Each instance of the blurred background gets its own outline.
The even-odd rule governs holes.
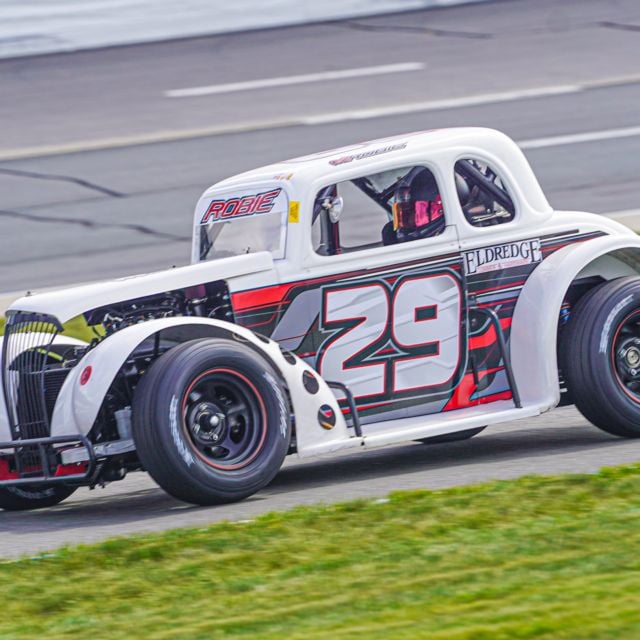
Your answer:
[[[318,3],[291,0],[226,2],[149,0],[3,0],[0,15],[0,293],[22,291],[158,269],[188,262],[192,212],[197,198],[207,186],[227,176],[277,160],[378,137],[435,127],[471,125],[500,128],[522,145],[553,207],[600,212],[633,223],[640,207],[640,4],[635,0],[493,0],[466,3],[453,0],[334,0]]]

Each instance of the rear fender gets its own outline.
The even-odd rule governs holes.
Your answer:
[[[342,447],[345,440],[350,438],[346,424],[335,396],[319,375],[304,362],[292,354],[286,358],[276,342],[258,335],[247,329],[224,321],[204,318],[183,317],[152,320],[126,328],[106,338],[82,359],[67,378],[57,399],[52,418],[52,435],[66,435],[73,433],[87,434],[93,426],[105,396],[125,361],[143,341],[161,332],[162,337],[179,343],[198,338],[209,337],[225,338],[245,343],[263,355],[273,366],[288,389],[295,418],[296,442],[299,456],[314,455]],[[330,431],[320,427],[318,413],[322,405],[329,405],[336,416],[336,424]],[[318,381],[318,389],[314,394],[307,391],[303,383],[303,375],[306,371]],[[359,444],[360,438],[355,438],[354,446]]]
[[[568,290],[574,280],[597,275],[606,280],[629,275],[640,275],[640,240],[633,237],[604,236],[579,244],[569,245],[555,252],[538,266],[528,279],[518,299],[514,312],[510,338],[510,350],[513,369],[523,405],[537,406],[542,412],[558,405],[560,397],[557,358],[557,335],[560,310]]]

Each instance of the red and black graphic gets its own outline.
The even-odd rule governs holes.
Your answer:
[[[602,232],[582,234],[576,231],[539,237],[541,260],[470,274],[463,268],[463,254],[456,253],[377,268],[366,269],[235,293],[232,298],[236,322],[269,336],[316,368],[324,378],[345,383],[354,394],[361,418],[366,422],[453,410],[512,398],[494,326],[479,309],[490,308],[497,314],[507,345],[514,310],[522,288],[535,268],[551,254],[564,246],[601,236]]]
[[[273,209],[276,200],[282,190],[280,187],[266,192],[230,198],[226,200],[213,200],[202,217],[200,224],[205,224],[258,214],[267,213]]]
[[[320,318],[320,332],[330,336],[319,346],[316,367],[325,379],[341,381],[349,386],[357,401],[385,401],[422,395],[436,396],[456,386],[466,355],[465,343],[464,300],[459,272],[451,269],[359,283],[355,285],[324,286]]]

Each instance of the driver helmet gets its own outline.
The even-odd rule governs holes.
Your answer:
[[[410,240],[438,235],[443,232],[445,225],[444,212],[441,198],[433,173],[424,167],[414,167],[399,181],[395,189],[392,208],[393,220],[393,228],[398,241]]]

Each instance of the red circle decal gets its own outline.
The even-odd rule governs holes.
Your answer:
[[[80,385],[83,386],[88,382],[91,376],[92,372],[92,368],[90,365],[85,367],[80,376]]]

